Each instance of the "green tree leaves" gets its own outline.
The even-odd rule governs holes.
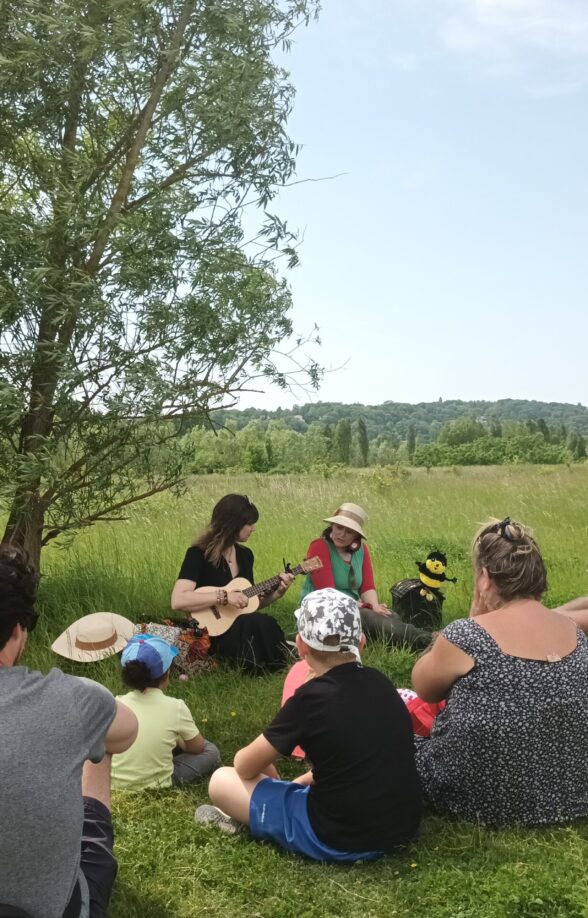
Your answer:
[[[294,90],[271,53],[317,11],[315,0],[153,0],[27,0],[26,4],[5,0],[0,28],[3,65],[0,69],[0,341],[0,432],[8,446],[3,453],[3,496],[11,509],[6,537],[26,545],[38,557],[41,542],[92,523],[153,492],[180,484],[184,450],[179,440],[185,418],[232,404],[253,378],[287,383],[290,367],[273,359],[274,348],[291,334],[289,290],[274,268],[277,255],[292,260],[294,240],[287,226],[268,209],[279,187],[293,174],[296,149],[285,130]],[[248,219],[248,237],[242,227],[243,209],[262,206],[259,222]],[[311,363],[302,369],[316,383],[319,369]]]

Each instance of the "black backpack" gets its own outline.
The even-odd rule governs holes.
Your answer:
[[[445,597],[440,590],[426,588],[419,579],[404,579],[394,584],[390,589],[393,610],[397,612],[405,623],[409,623],[419,628],[431,631],[439,630],[442,625],[442,608]]]

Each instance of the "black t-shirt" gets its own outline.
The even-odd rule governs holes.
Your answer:
[[[325,843],[341,851],[389,850],[410,840],[416,831],[421,817],[421,790],[415,763],[413,733],[410,717],[403,702],[391,681],[379,671],[350,663],[340,665],[302,685],[287,702],[263,735],[282,755],[289,755],[297,745],[302,745],[313,765],[314,783],[311,787],[308,800],[309,820],[318,837]]]
[[[218,567],[205,558],[204,551],[196,546],[192,546],[187,551],[177,579],[185,579],[194,581],[198,587],[225,587],[233,578],[229,565],[223,557]],[[236,543],[236,558],[239,572],[238,576],[246,578],[249,582],[253,584],[253,565],[254,557],[251,549]]]

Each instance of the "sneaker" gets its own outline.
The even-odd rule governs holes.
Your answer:
[[[244,828],[238,821],[227,815],[218,808],[212,805],[205,804],[198,807],[195,812],[194,818],[197,823],[212,825],[217,827],[226,833],[231,834],[236,834],[242,832]]]

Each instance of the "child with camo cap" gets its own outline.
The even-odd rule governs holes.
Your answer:
[[[195,821],[214,824],[230,833],[247,824],[254,838],[271,840],[284,848],[319,861],[342,862],[373,860],[415,838],[421,818],[421,793],[414,758],[412,726],[409,715],[393,684],[380,671],[360,665],[360,652],[365,643],[357,601],[330,587],[307,594],[297,612],[297,649],[316,673],[315,678],[298,688],[263,733],[236,754],[233,768],[220,768],[212,777],[208,791],[215,806],[199,806]],[[290,755],[295,746],[302,745],[313,768],[292,782],[277,780],[274,764],[280,755]]]

